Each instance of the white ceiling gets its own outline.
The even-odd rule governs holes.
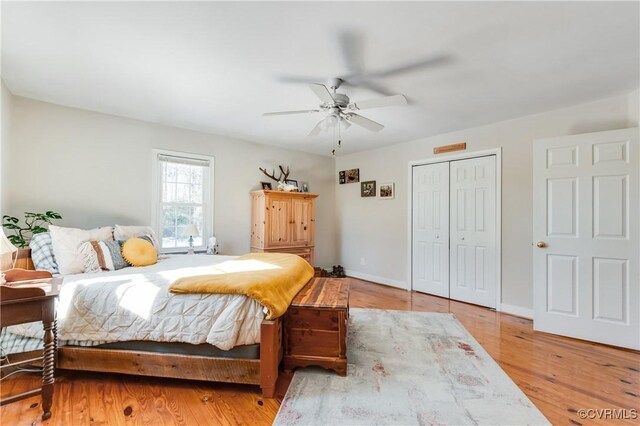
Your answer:
[[[325,79],[348,72],[338,44],[339,33],[347,31],[360,35],[363,47],[361,52],[366,70],[380,70],[441,54],[450,55],[449,63],[376,81],[395,93],[404,93],[410,100],[410,106],[361,111],[363,115],[386,125],[384,131],[375,134],[354,125],[343,135],[343,154],[563,107],[634,90],[639,84],[640,43],[639,2],[566,2],[376,3],[168,3],[154,2],[132,3],[2,3],[2,77],[10,91],[17,95],[85,109],[225,135],[327,155],[332,145],[329,133],[313,138],[305,136],[321,117],[314,115],[262,117],[261,112],[318,107],[317,97],[303,84],[279,82],[278,75],[318,76]],[[355,101],[378,96],[366,89],[342,88]]]

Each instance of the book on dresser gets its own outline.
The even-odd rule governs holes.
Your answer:
[[[252,199],[252,217],[251,252],[273,252],[297,254],[313,265],[314,255],[315,207],[315,200],[319,194],[294,192],[288,192],[269,190],[259,190],[251,193]]]

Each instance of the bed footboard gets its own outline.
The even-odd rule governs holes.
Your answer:
[[[261,327],[260,358],[260,386],[262,390],[263,397],[268,398],[272,398],[275,393],[276,384],[278,377],[278,372],[283,353],[282,348],[282,317],[274,320],[263,320]]]

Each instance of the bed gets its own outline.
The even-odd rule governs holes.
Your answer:
[[[127,268],[116,271],[65,276],[58,304],[58,338],[61,342],[56,365],[60,369],[118,373],[260,385],[264,397],[273,397],[278,374],[278,366],[282,358],[282,326],[280,318],[265,320],[265,309],[253,299],[239,294],[170,294],[167,289],[176,278],[206,274],[208,269],[231,258],[226,256],[180,255],[163,257],[156,265],[140,268]],[[29,345],[41,336],[42,330],[39,324],[12,327],[4,331],[4,341],[15,344]]]

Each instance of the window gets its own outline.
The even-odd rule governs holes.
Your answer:
[[[207,239],[212,233],[213,198],[211,194],[213,186],[213,158],[199,155],[166,151],[154,150],[154,173],[153,181],[156,186],[154,190],[155,197],[154,204],[154,221],[161,243],[162,251],[182,251],[189,246],[189,236],[186,232],[188,225],[192,224],[196,225],[199,235],[193,237],[193,246],[197,249],[205,248]]]

